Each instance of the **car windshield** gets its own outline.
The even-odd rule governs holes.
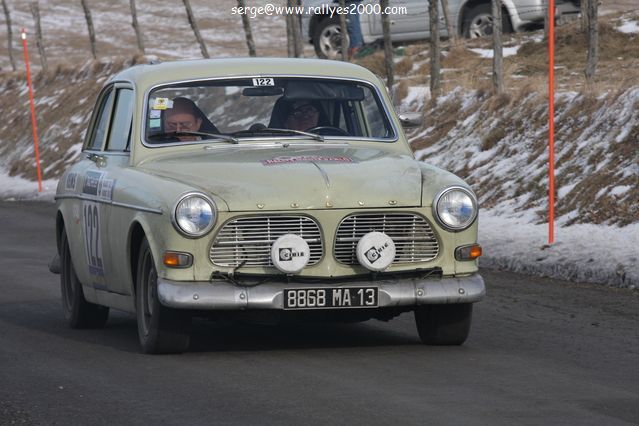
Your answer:
[[[189,142],[205,142],[234,143],[249,138],[298,138],[320,141],[330,138],[352,138],[385,141],[394,140],[395,134],[382,101],[371,85],[345,80],[284,77],[257,77],[248,78],[202,81],[166,85],[151,91],[149,95],[144,138],[149,145],[161,145]]]

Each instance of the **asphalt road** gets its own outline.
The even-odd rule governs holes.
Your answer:
[[[463,347],[428,347],[420,344],[411,314],[405,314],[388,323],[374,321],[344,325],[253,326],[196,321],[190,352],[179,356],[150,356],[139,354],[134,317],[126,314],[113,313],[104,331],[68,330],[61,313],[58,276],[48,273],[47,264],[54,251],[53,228],[53,204],[0,203],[0,424],[220,424],[553,424],[606,425],[639,423],[639,294],[632,291],[571,284],[507,273],[483,271],[488,287],[488,298],[476,305],[472,335]]]

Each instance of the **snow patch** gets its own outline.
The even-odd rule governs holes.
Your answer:
[[[470,48],[469,50],[473,51],[473,52],[478,54],[482,58],[492,59],[494,55],[493,49]],[[521,45],[517,45],[512,47],[503,47],[503,57],[507,57],[516,55]]]
[[[628,34],[639,34],[639,24],[635,21],[630,21],[622,20],[623,24],[618,27],[617,30],[623,33]]]

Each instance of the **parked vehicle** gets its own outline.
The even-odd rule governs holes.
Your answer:
[[[338,0],[303,0],[302,4],[307,8],[324,12],[319,14],[309,13],[302,15],[302,32],[313,45],[318,57],[336,59],[341,51],[341,34],[338,14],[330,16],[329,9],[338,6]],[[492,34],[491,0],[448,0],[453,27],[458,35],[468,38],[482,37]],[[391,40],[399,42],[421,40],[430,37],[428,9],[428,0],[399,0],[391,2],[394,8],[405,8],[406,13],[391,14]],[[518,32],[543,26],[547,3],[543,0],[503,0],[503,32]],[[379,0],[364,0],[358,8],[361,12],[360,19],[365,43],[371,43],[382,38],[381,14],[372,12],[378,10],[370,6],[379,4]],[[557,0],[557,18],[568,15],[577,15],[580,9],[580,0]],[[439,33],[443,36],[448,36],[440,4],[440,24]]]
[[[261,58],[189,61],[135,66],[119,73],[109,80],[99,94],[79,160],[64,173],[57,188],[56,232],[59,262],[63,311],[71,327],[103,327],[110,308],[136,313],[141,347],[146,353],[181,352],[187,349],[192,315],[259,314],[358,321],[374,318],[385,320],[413,310],[420,338],[425,344],[462,345],[470,330],[473,303],[482,299],[486,290],[476,262],[482,251],[477,242],[478,199],[461,178],[414,159],[386,90],[374,74],[357,65],[316,60]],[[305,121],[312,127],[296,130],[292,124]]]

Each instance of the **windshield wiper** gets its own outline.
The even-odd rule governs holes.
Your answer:
[[[270,132],[275,133],[291,133],[310,137],[321,142],[324,142],[324,137],[321,135],[313,133],[302,131],[290,129],[273,128],[267,127],[261,129],[256,132],[259,133],[266,133]]]
[[[234,137],[226,135],[214,133],[199,132],[191,131],[180,131],[178,132],[165,132],[154,134],[149,136],[150,139],[160,139],[169,137],[190,136],[198,136],[210,139],[212,138],[215,139],[223,140],[230,143],[237,144],[238,140]]]

